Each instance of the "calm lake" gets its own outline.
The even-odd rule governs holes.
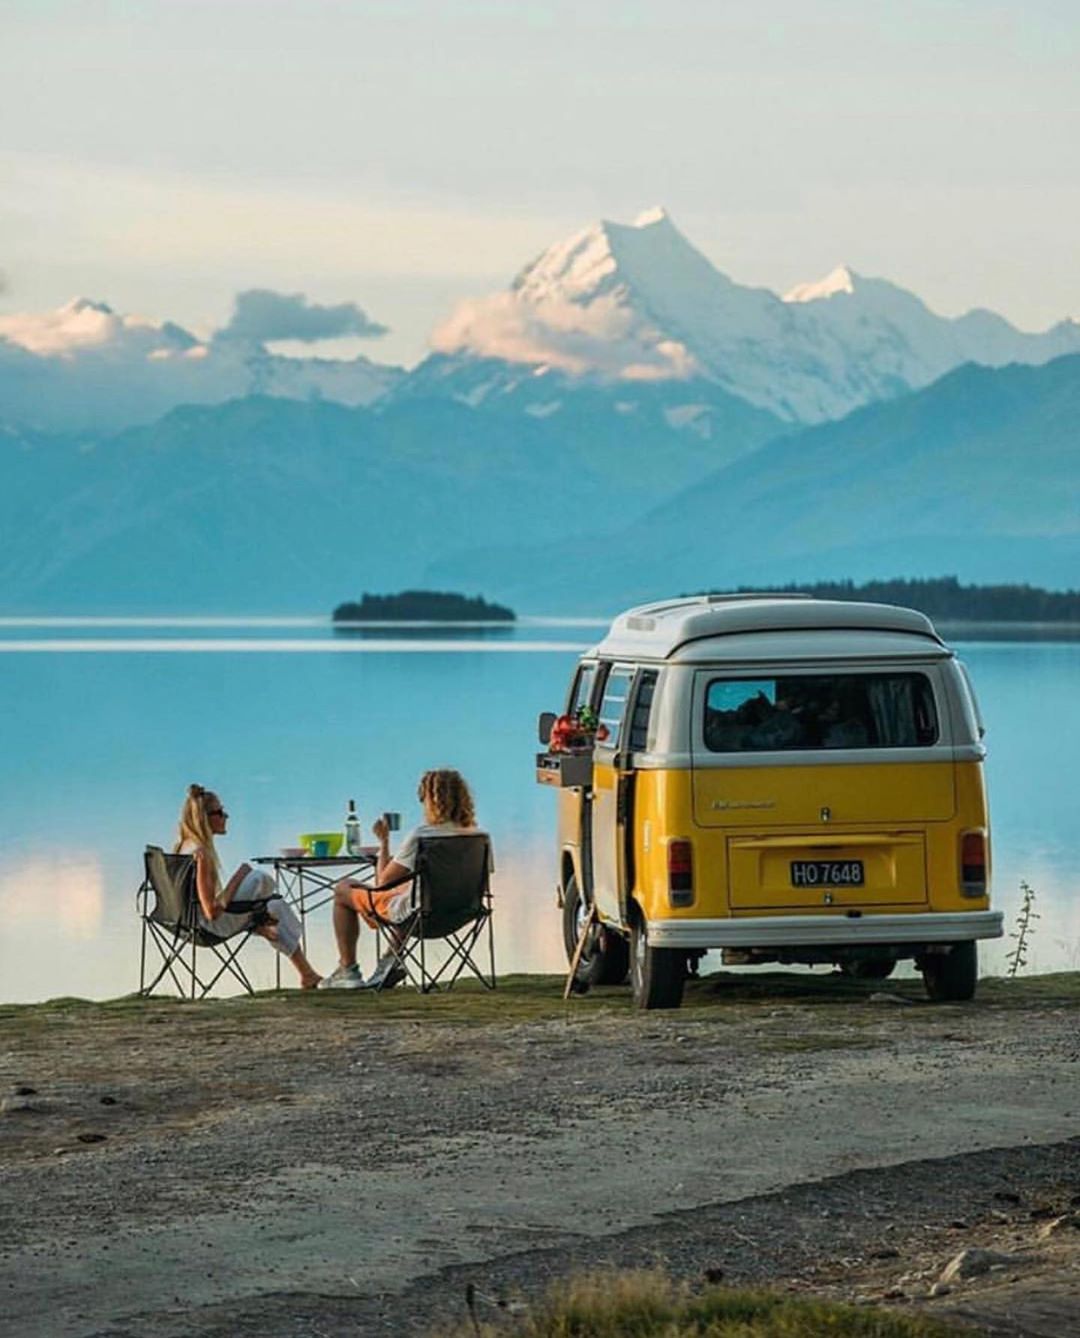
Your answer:
[[[230,833],[219,846],[226,866],[293,844],[303,830],[340,830],[348,799],[355,797],[367,837],[371,819],[382,809],[401,809],[406,827],[417,821],[416,780],[430,766],[457,766],[473,783],[481,820],[494,835],[497,869],[496,951],[498,971],[559,971],[564,965],[554,894],[553,793],[533,783],[536,714],[559,706],[577,652],[600,638],[605,622],[526,620],[513,629],[420,628],[334,633],[325,620],[6,620],[0,620],[0,671],[6,708],[0,729],[4,766],[0,795],[0,1001],[33,1001],[57,996],[114,997],[138,986],[139,928],[134,906],[144,843],[170,845],[185,786],[194,780],[218,790],[231,814]],[[1080,969],[1080,826],[1071,759],[1080,753],[1080,645],[1070,642],[958,642],[975,684],[986,723],[994,851],[994,898],[1012,930],[1022,878],[1036,888],[1038,914],[1027,970]],[[308,919],[310,957],[320,971],[335,964],[329,913],[325,910]],[[273,984],[273,952],[256,942],[246,956],[256,986]],[[1004,972],[1010,941],[982,946],[983,971]]]

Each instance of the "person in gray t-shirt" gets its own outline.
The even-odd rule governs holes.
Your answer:
[[[413,885],[407,881],[378,891],[381,886],[405,879],[415,868],[419,840],[426,836],[480,833],[476,823],[473,799],[467,783],[457,770],[441,769],[424,772],[418,785],[418,797],[423,808],[424,822],[407,833],[393,857],[389,849],[389,830],[383,818],[376,821],[372,829],[378,843],[374,887],[348,878],[336,884],[333,922],[339,957],[339,967],[321,982],[320,988],[357,988],[379,984],[384,989],[398,982],[404,974],[390,953],[379,960],[372,977],[365,983],[356,963],[360,919],[376,930],[380,921],[396,924],[406,919],[413,910]]]

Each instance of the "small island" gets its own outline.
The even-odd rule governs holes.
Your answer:
[[[334,623],[390,622],[463,622],[506,623],[516,621],[516,613],[507,607],[487,601],[479,595],[470,597],[458,593],[417,590],[408,590],[400,593],[383,595],[364,593],[360,601],[345,602],[334,609],[333,618]]]

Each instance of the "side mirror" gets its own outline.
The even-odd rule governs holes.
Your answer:
[[[547,711],[540,714],[538,721],[538,736],[540,743],[546,747],[550,741],[552,730],[557,717],[555,712]]]

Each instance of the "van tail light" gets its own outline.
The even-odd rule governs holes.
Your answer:
[[[692,855],[692,844],[689,840],[677,839],[668,842],[667,849],[668,890],[669,903],[673,908],[688,907],[694,902]]]
[[[969,831],[962,835],[960,844],[961,892],[966,897],[979,898],[986,896],[988,887],[987,866],[987,841],[985,831]]]

